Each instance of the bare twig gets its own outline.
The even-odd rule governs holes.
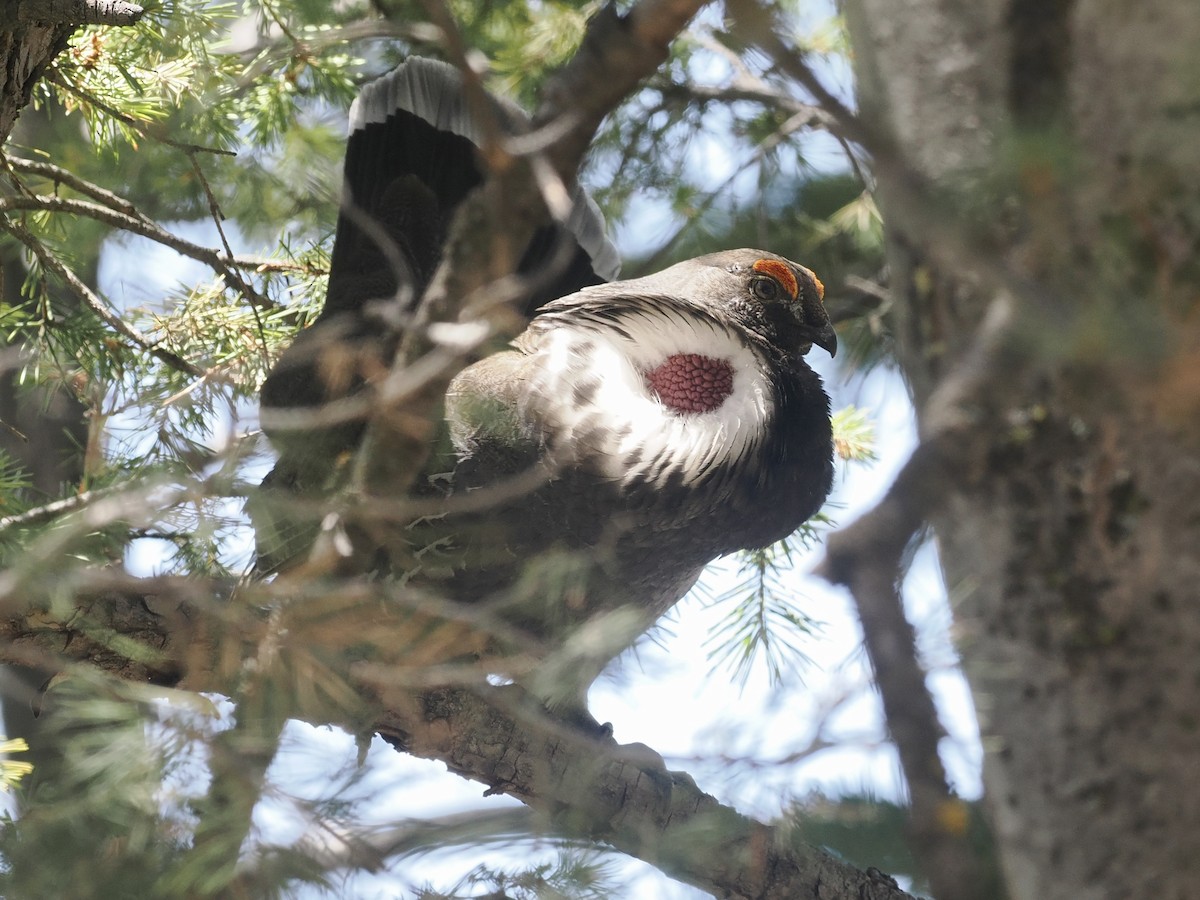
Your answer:
[[[349,44],[381,38],[396,39],[415,45],[435,45],[439,43],[440,31],[427,23],[412,23],[379,19],[368,19],[335,27],[322,26],[319,30],[307,30],[296,36],[261,35],[253,44],[237,47],[233,52],[247,62],[232,88],[233,95],[239,95],[258,82],[266,72],[299,56],[315,56],[333,47],[342,48]]]
[[[11,529],[38,525],[47,522],[88,505],[103,497],[122,491],[124,488],[88,491],[15,514],[0,518],[0,534]]]
[[[819,105],[804,102],[775,89],[760,79],[739,79],[728,85],[710,85],[694,82],[681,83],[664,78],[654,82],[651,86],[666,98],[681,101],[703,103],[713,102],[730,103],[741,101],[752,102],[785,112],[792,116],[804,116],[804,124],[817,127],[828,128],[834,121],[833,117]]]
[[[683,224],[669,237],[660,246],[642,265],[645,270],[654,270],[666,258],[677,241],[700,221],[702,216],[712,208],[715,204],[751,166],[761,162],[776,148],[795,132],[813,123],[806,111],[800,111],[783,123],[780,128],[761,142],[752,156],[741,163],[721,184],[710,190]]]
[[[188,150],[186,155],[203,189],[209,206],[210,214],[228,259],[234,258],[234,254],[223,225],[225,217],[197,158],[196,151]],[[268,307],[273,305],[235,270],[223,266],[222,270],[226,276],[232,280],[237,288],[250,302],[261,336],[264,328],[258,312],[258,307]],[[263,350],[265,359],[267,353],[264,340]]]
[[[43,588],[49,588],[58,578],[50,576],[54,568],[49,563],[60,564],[69,550],[81,536],[109,526],[118,521],[129,522],[148,521],[161,510],[175,505],[187,496],[187,490],[176,486],[150,483],[95,493],[85,502],[76,502],[71,509],[51,511],[47,516],[73,514],[65,525],[40,536],[24,548],[22,554],[0,573],[0,606],[6,610],[27,601],[25,593],[31,583],[41,582]],[[89,587],[99,586],[104,577],[98,569],[81,570],[69,567],[53,574],[67,579],[86,571]]]
[[[261,4],[262,8],[282,34],[291,42],[294,47],[300,44],[295,35],[288,26],[284,18],[280,16],[273,3],[264,0]]]
[[[254,288],[252,284],[235,269],[226,266],[221,270],[249,302],[251,311],[256,323],[262,360],[268,367],[270,363],[270,353],[265,332],[265,327],[259,311],[260,307],[270,307],[272,304]],[[210,214],[225,251],[227,257],[233,258],[234,254],[223,225],[224,215],[199,162],[195,150],[190,150],[185,153],[203,189],[209,206]]]
[[[451,61],[461,71],[465,98],[472,117],[479,126],[482,137],[480,150],[485,164],[490,171],[502,171],[511,165],[511,159],[504,150],[505,130],[498,118],[476,65],[472,64],[470,48],[444,0],[421,0],[432,22],[440,32],[441,42]]]
[[[106,189],[83,179],[66,169],[49,163],[11,156],[0,151],[0,162],[13,171],[44,177],[60,184],[64,184],[102,203],[130,216],[139,216],[138,210],[133,203]]]
[[[881,183],[886,182],[889,200],[889,227],[918,241],[926,254],[949,271],[961,272],[976,279],[991,294],[1005,294],[1034,305],[1052,305],[1057,299],[1047,286],[1033,280],[1010,259],[991,252],[955,212],[939,199],[939,192],[907,160],[887,131],[860,117],[834,96],[806,62],[804,52],[787,44],[779,35],[788,33],[776,9],[753,0],[730,0],[730,10],[739,26],[736,33],[740,40],[765,52],[783,73],[800,83],[830,116],[830,131],[870,154],[872,167]]]
[[[399,821],[386,825],[361,828],[336,828],[324,820],[312,818],[308,829],[296,842],[293,849],[325,870],[350,869],[378,870],[388,858],[403,857],[437,847],[519,841],[545,836],[545,827],[541,826],[532,810],[523,807],[491,810],[476,809],[432,819]],[[259,860],[247,862],[244,867],[249,875],[261,860],[278,850],[266,847]],[[304,811],[298,808],[297,815],[304,815]]]

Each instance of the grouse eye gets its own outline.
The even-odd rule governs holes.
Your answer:
[[[772,302],[777,301],[780,297],[781,289],[778,283],[773,278],[767,277],[756,277],[751,282],[751,290],[755,297],[764,302]]]
[[[787,263],[774,259],[764,258],[756,261],[751,268],[757,274],[751,286],[751,290],[757,298],[766,302],[778,301],[786,298],[795,302],[799,296],[799,286],[795,274]]]

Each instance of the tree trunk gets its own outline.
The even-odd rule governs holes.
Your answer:
[[[33,87],[41,76],[46,65],[66,47],[67,39],[77,26],[71,25],[16,21],[0,25],[0,145],[8,137],[21,111],[29,102]]]
[[[1200,621],[1194,604],[1200,576],[1200,359],[1196,252],[1200,237],[1200,62],[1200,18],[1187,0],[1156,0],[1135,6],[1082,0],[983,2],[853,0],[848,9],[866,122],[885,123],[875,154],[895,154],[879,166],[881,204],[893,229],[891,255],[901,359],[927,430],[933,427],[927,405],[940,383],[965,364],[977,329],[996,298],[1011,296],[1015,316],[1004,366],[987,372],[989,385],[974,410],[984,452],[961,465],[935,523],[968,671],[987,748],[984,779],[1013,898],[1179,898],[1194,896],[1200,878],[1197,701],[1200,697]],[[944,231],[965,236],[962,247],[947,246]]]

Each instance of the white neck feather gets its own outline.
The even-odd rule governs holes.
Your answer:
[[[678,471],[688,484],[717,466],[745,455],[762,439],[773,413],[772,391],[764,372],[764,361],[741,337],[714,319],[646,306],[621,314],[618,328],[588,317],[544,331],[536,352],[543,358],[528,398],[541,406],[536,416],[556,433],[555,447],[572,461],[596,464],[605,476],[624,482],[643,480],[662,484],[672,472]],[[733,370],[733,391],[718,408],[708,412],[680,413],[665,405],[647,385],[645,375],[675,354],[698,354],[728,361]],[[587,399],[580,404],[575,398],[580,390]]]

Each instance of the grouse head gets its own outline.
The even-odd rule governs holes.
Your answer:
[[[731,327],[740,329],[771,351],[790,357],[804,356],[814,344],[832,354],[836,354],[837,340],[824,305],[824,287],[812,271],[782,257],[761,250],[741,249],[710,254],[679,263],[651,276],[623,283],[626,289],[673,295],[706,308],[711,314],[726,318]]]

